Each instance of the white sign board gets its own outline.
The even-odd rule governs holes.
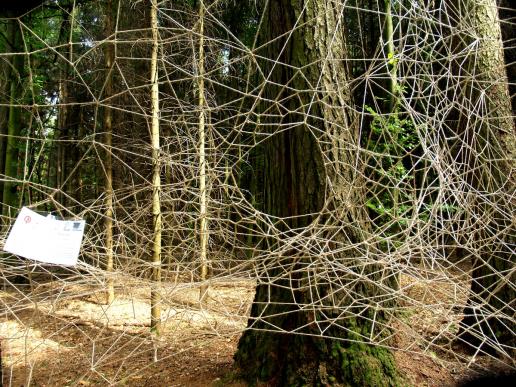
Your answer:
[[[56,220],[51,217],[43,216],[23,206],[9,234],[3,250],[23,257],[46,263],[70,266],[76,265],[83,236],[85,225],[85,220],[69,221]]]

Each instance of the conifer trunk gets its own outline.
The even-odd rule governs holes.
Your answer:
[[[353,148],[358,144],[357,118],[349,107],[351,97],[346,72],[342,5],[330,0],[281,0],[269,3],[265,19],[268,23],[263,40],[269,42],[267,52],[262,54],[272,61],[263,65],[271,82],[265,90],[267,100],[280,102],[263,105],[263,112],[276,133],[262,145],[265,151],[264,191],[264,212],[286,220],[277,224],[279,234],[266,240],[271,255],[257,265],[261,270],[247,330],[240,339],[235,359],[245,378],[252,382],[262,381],[272,386],[341,384],[356,386],[395,386],[398,378],[392,355],[388,350],[368,344],[370,338],[379,333],[378,328],[386,323],[387,293],[382,287],[390,285],[380,274],[379,265],[369,263],[361,245],[368,232],[361,181],[355,171],[358,158]],[[318,237],[300,244],[281,245],[302,232],[310,236],[309,226]],[[319,237],[326,242],[321,246],[316,241]]]
[[[160,170],[161,172],[160,157],[160,139],[159,116],[159,97],[158,74],[158,39],[157,0],[152,0],[151,5],[152,52],[151,61],[151,112],[152,118],[151,125],[152,159],[153,164],[152,187],[153,244],[152,251],[152,273],[151,296],[151,331],[156,334],[160,334],[161,326],[161,298],[160,294],[161,272],[161,242],[162,222],[161,205],[160,201],[161,189]]]
[[[112,136],[113,112],[110,106],[112,102],[110,98],[113,94],[113,70],[115,55],[115,48],[113,43],[107,42],[105,48],[105,62],[106,74],[104,98],[107,102],[104,108],[104,131],[105,135],[104,142],[106,150],[105,153],[105,192],[106,198],[105,221],[105,237],[106,259],[106,270],[109,276],[107,282],[106,300],[108,304],[112,303],[115,297],[114,288],[114,282],[112,276],[114,266],[113,257],[113,176],[112,153]],[[106,8],[105,30],[107,39],[113,39],[114,28],[113,19],[113,4],[111,0],[107,1]]]
[[[198,69],[198,76],[197,80],[198,94],[199,122],[198,126],[199,130],[199,163],[200,167],[199,178],[200,200],[200,211],[199,215],[200,225],[200,270],[201,272],[200,279],[202,283],[199,297],[201,303],[207,295],[208,287],[206,283],[208,272],[207,250],[208,242],[207,203],[206,174],[206,129],[205,124],[206,118],[205,101],[204,78],[204,63],[205,59],[204,46],[204,16],[205,10],[204,5],[204,1],[200,0],[199,9],[199,46]]]
[[[58,190],[56,194],[56,198],[60,205],[64,207],[68,205],[67,191],[69,167],[70,150],[71,146],[70,141],[72,137],[71,122],[71,112],[73,108],[71,105],[73,94],[70,89],[70,83],[69,78],[71,74],[71,69],[70,64],[72,53],[72,45],[68,38],[72,32],[72,14],[73,10],[67,9],[63,11],[63,17],[60,35],[62,35],[64,44],[62,52],[63,58],[59,75],[59,102],[57,126],[57,130],[54,137],[57,141],[56,176],[56,187]]]
[[[13,70],[11,71],[10,90],[10,101],[6,147],[5,152],[5,173],[6,180],[3,185],[3,211],[4,215],[15,215],[10,211],[17,208],[19,203],[17,201],[18,196],[17,191],[18,185],[16,181],[18,172],[18,146],[22,128],[22,108],[18,105],[22,104],[23,81],[24,77],[24,65],[23,44],[21,27],[16,19],[12,19],[9,23],[13,23],[12,60]]]
[[[0,171],[2,174],[5,170],[5,161],[7,140],[9,117],[9,110],[8,102],[10,102],[10,97],[12,78],[12,58],[6,58],[1,67],[2,75],[1,84],[0,82],[2,95],[7,97],[2,101],[5,105],[0,107]],[[3,45],[4,45],[6,51],[12,52],[12,48],[11,45],[14,39],[14,28],[16,28],[16,19],[10,19],[7,23]],[[3,195],[4,182],[0,181],[0,193]]]
[[[470,298],[465,309],[459,337],[476,348],[490,352],[503,351],[507,356],[516,346],[516,328],[514,324],[514,304],[516,297],[514,285],[516,281],[514,249],[516,245],[516,228],[514,222],[514,214],[510,213],[516,191],[516,133],[512,113],[503,54],[503,48],[496,0],[467,0],[460,10],[465,43],[475,48],[469,54],[468,64],[471,75],[465,83],[464,95],[469,99],[469,105],[477,108],[475,115],[469,115],[462,122],[475,136],[467,136],[475,138],[477,155],[474,162],[483,165],[479,172],[469,173],[470,181],[474,188],[483,194],[478,199],[478,204],[485,227],[478,234],[478,249],[474,260]]]
[[[388,113],[393,113],[398,96],[397,71],[397,67],[395,59],[394,36],[392,9],[392,4],[391,0],[384,0],[385,14],[385,29],[384,33],[385,45],[387,56],[387,65],[389,73],[388,89],[390,93],[388,97]]]

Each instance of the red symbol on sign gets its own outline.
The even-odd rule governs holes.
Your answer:
[[[31,217],[29,216],[25,216],[24,218],[24,222],[27,224],[31,222]]]

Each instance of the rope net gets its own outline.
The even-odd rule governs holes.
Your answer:
[[[157,2],[157,34],[153,36],[151,2],[115,1],[50,1],[26,13],[5,12],[0,20],[3,42],[0,102],[4,166],[0,178],[3,188],[2,245],[21,206],[64,219],[86,219],[86,229],[77,267],[52,266],[6,253],[1,256],[0,333],[5,383],[29,382],[45,369],[46,383],[56,384],[72,352],[78,376],[69,383],[140,383],[140,371],[175,362],[180,353],[195,353],[199,360],[220,356],[209,350],[211,342],[231,352],[244,329],[326,337],[387,347],[402,356],[426,356],[446,368],[493,365],[514,368],[514,236],[514,124],[509,95],[510,83],[514,9],[485,7],[489,27],[481,26],[473,11],[495,1],[300,1],[297,9],[274,13],[286,2],[176,2],[165,0]],[[153,125],[152,57],[157,48],[158,125]],[[160,335],[151,334],[151,291],[158,295]],[[310,324],[275,324],[279,315],[288,318],[302,312],[314,316]],[[161,222],[161,264],[153,260],[157,217]],[[368,331],[353,332],[348,322],[355,317],[369,321]],[[250,312],[256,287],[263,290],[257,314]],[[158,146],[150,140],[158,129]],[[342,329],[354,335],[334,335]],[[110,285],[115,297],[107,301]]]

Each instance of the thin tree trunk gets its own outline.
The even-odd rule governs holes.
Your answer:
[[[115,56],[115,48],[113,43],[110,42],[105,45],[105,65],[107,73],[106,77],[105,86],[104,98],[107,102],[104,108],[104,128],[105,136],[104,141],[106,150],[105,155],[105,191],[106,199],[105,222],[106,269],[108,277],[107,281],[106,302],[110,305],[113,301],[115,296],[114,289],[114,283],[112,275],[114,266],[113,257],[113,217],[114,213],[113,206],[113,176],[112,153],[112,130],[113,112],[109,104],[113,102],[109,99],[113,94],[113,71]],[[113,17],[113,2],[109,0],[106,5],[105,34],[108,39],[113,39],[114,30]]]
[[[68,142],[70,130],[68,126],[69,120],[69,114],[70,106],[68,106],[69,100],[67,78],[69,73],[67,64],[64,65],[60,75],[59,97],[60,107],[59,105],[58,126],[57,161],[57,187],[59,191],[57,195],[57,201],[64,207],[66,207],[65,185],[67,168],[66,167]]]
[[[398,97],[397,87],[398,89],[397,78],[397,67],[395,59],[394,37],[392,11],[392,4],[391,0],[384,0],[385,10],[385,34],[384,38],[386,41],[386,46],[389,74],[388,89],[389,93],[388,102],[388,113],[393,113]]]
[[[85,164],[86,164],[85,159],[81,158],[87,154],[87,148],[80,143],[85,136],[86,130],[84,120],[84,109],[82,106],[78,106],[78,117],[76,135],[77,133],[77,140],[75,161],[74,165],[77,165],[77,170],[74,181],[75,193],[74,197],[78,203],[83,203],[84,198],[83,194],[84,182],[84,175],[86,171]]]
[[[1,84],[2,90],[2,95],[6,95],[7,99],[2,101],[6,105],[0,107],[0,171],[1,173],[5,172],[6,151],[9,120],[9,114],[10,110],[8,104],[10,101],[11,83],[13,82],[11,78],[13,76],[11,68],[12,66],[12,58],[6,58],[2,65],[2,80]],[[16,19],[11,19],[7,22],[6,29],[4,43],[5,50],[12,53],[12,46],[14,38],[14,29],[17,28],[16,23]],[[4,182],[0,181],[0,193],[3,193]]]
[[[501,31],[504,48],[504,55],[508,81],[509,85],[509,93],[511,97],[513,113],[515,116],[516,110],[516,29],[513,22],[516,20],[516,8],[513,4],[513,0],[499,0],[499,14],[501,26]]]
[[[392,9],[392,0],[384,0],[385,14],[385,18],[384,37],[387,55],[388,83],[387,110],[387,114],[394,118],[398,115],[398,98],[399,100],[397,65],[395,57],[394,36]],[[393,209],[393,213],[396,218],[398,215],[399,189],[395,186],[391,190]],[[398,133],[392,133],[392,142],[394,145],[394,149],[398,149]]]
[[[16,181],[18,173],[18,150],[19,136],[21,135],[22,115],[22,108],[19,106],[22,102],[21,97],[22,97],[24,73],[24,64],[23,45],[21,28],[18,24],[17,20],[13,20],[14,25],[12,54],[14,54],[12,60],[13,67],[17,72],[11,71],[10,94],[10,101],[8,127],[8,135],[6,143],[5,162],[5,176],[8,180],[4,183],[3,194],[4,215],[11,215],[10,209],[18,208],[17,197],[17,193],[18,185]]]
[[[205,10],[204,5],[204,1],[200,0],[199,9],[199,50],[197,82],[198,82],[198,94],[199,122],[198,126],[199,130],[199,154],[200,174],[199,178],[200,198],[200,211],[199,215],[200,221],[200,270],[201,272],[200,279],[202,283],[200,289],[199,299],[202,303],[208,291],[208,286],[206,283],[208,272],[207,250],[209,234],[208,235],[207,212],[206,166],[206,159],[205,148],[206,142],[205,138],[206,134],[205,121],[206,117],[205,106],[204,73],[205,62],[204,43],[204,16]]]
[[[69,198],[69,202],[73,211],[76,201],[76,195],[78,187],[78,183],[80,172],[80,160],[81,156],[78,144],[81,106],[75,104],[69,107],[68,122],[69,131],[68,156],[66,160],[67,171],[66,180],[66,189],[65,191]],[[68,37],[68,53],[67,51],[69,78],[72,74],[71,70],[74,54],[73,33],[77,15],[77,8],[73,7],[70,13],[70,27]],[[75,103],[79,100],[78,96],[79,92],[75,90],[72,82],[68,81],[68,90],[70,103]]]
[[[158,335],[160,334],[161,326],[161,310],[160,306],[161,300],[160,292],[161,272],[161,233],[162,229],[161,218],[162,217],[160,200],[161,188],[160,173],[161,169],[160,160],[160,139],[159,116],[159,97],[158,74],[158,39],[157,0],[152,0],[151,5],[152,50],[151,63],[151,100],[152,122],[151,126],[152,146],[152,159],[153,165],[152,188],[153,242],[152,271],[151,306],[151,331]]]
[[[72,132],[70,127],[70,112],[72,108],[70,105],[72,94],[69,89],[70,64],[72,45],[70,44],[67,50],[62,53],[64,58],[60,72],[59,89],[59,102],[57,126],[57,131],[54,136],[57,141],[56,176],[56,187],[58,191],[56,195],[57,202],[63,207],[67,206],[66,184],[68,171],[68,163],[70,143],[69,142]],[[63,10],[63,18],[60,35],[64,36],[63,44],[67,42],[66,37],[69,37],[72,31],[71,20],[71,14],[72,10]]]

